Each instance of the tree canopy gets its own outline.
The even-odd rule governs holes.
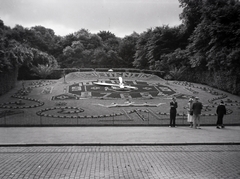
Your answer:
[[[170,71],[175,72],[197,71],[224,72],[233,75],[240,72],[240,4],[239,0],[179,0],[180,6],[183,10],[179,17],[183,21],[181,25],[173,27],[166,25],[148,29],[140,34],[134,32],[130,35],[123,38],[116,37],[115,34],[108,31],[104,31],[94,34],[83,28],[76,32],[62,37],[55,35],[53,30],[42,26],[38,26],[27,28],[17,25],[13,28],[5,26],[3,21],[0,19],[0,73],[15,68],[23,68],[30,70],[33,66],[50,65],[71,68],[133,68],[164,71],[170,76]],[[20,70],[19,76],[26,70]]]

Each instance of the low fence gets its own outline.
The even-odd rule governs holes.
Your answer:
[[[46,116],[33,116],[23,111],[12,115],[0,115],[0,126],[2,127],[35,126],[169,126],[169,115],[160,115],[153,113],[150,111],[139,111],[135,110],[130,114],[125,111],[116,114],[112,113],[107,116],[80,116],[76,114],[69,116],[54,117]],[[211,126],[216,125],[217,116],[201,116],[201,125],[206,126]],[[237,116],[230,115],[226,115],[224,118],[224,125],[240,125],[240,121]],[[188,126],[187,118],[186,114],[181,116],[177,116],[176,121],[176,126]]]

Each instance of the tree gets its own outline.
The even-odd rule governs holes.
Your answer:
[[[55,49],[57,45],[57,40],[58,40],[56,36],[55,35],[54,31],[52,29],[46,28],[42,26],[35,26],[30,29],[33,34],[32,38],[27,40],[31,43],[31,46],[44,52],[51,54]]]
[[[117,37],[112,33],[108,31],[100,31],[100,32],[96,34],[99,36],[100,36],[103,42],[107,41],[109,39],[113,39]]]
[[[92,62],[95,67],[99,68],[103,68],[109,65],[108,56],[106,52],[103,48],[98,48],[94,50],[94,52]]]
[[[155,62],[155,67],[157,70],[164,71],[168,71],[172,70],[172,66],[176,67],[177,69],[180,68],[184,67],[188,68],[190,67],[187,56],[186,50],[183,50],[179,48],[174,51],[174,52],[162,55],[161,56],[161,60]]]
[[[201,67],[206,69],[219,70],[230,70],[235,73],[237,69],[236,66],[236,62],[233,66],[229,61],[232,56],[228,56],[234,51],[238,51],[240,47],[240,15],[240,2],[233,0],[215,0],[211,1],[204,1],[202,5],[201,14],[201,21],[196,27],[191,37],[190,38],[190,42],[187,48],[188,52],[190,56],[190,63],[192,67]]]
[[[185,45],[186,46],[184,33],[182,31],[180,26],[171,28],[167,26],[163,26],[161,27],[157,27],[154,29],[150,29],[146,32],[140,35],[137,42],[136,47],[135,59],[133,63],[135,67],[140,68],[156,69],[156,62],[159,64],[165,62],[158,62],[164,60],[164,56],[175,51],[176,49],[181,48],[185,48]]]
[[[123,38],[121,41],[119,48],[119,56],[122,58],[124,67],[131,68],[133,67],[134,55],[136,51],[136,45],[139,35],[140,34],[134,33],[130,35]]]
[[[63,56],[61,62],[61,66],[64,67],[90,67],[94,64],[91,63],[98,63],[95,58],[97,56],[94,56],[95,52],[93,52],[97,49],[101,49],[103,47],[102,43],[102,39],[98,35],[92,34],[87,30],[86,29],[82,29],[78,31],[72,36],[68,37],[75,40],[71,42],[71,45],[67,46],[63,49]]]
[[[123,63],[122,59],[119,56],[117,52],[113,50],[109,50],[107,53],[108,63],[107,67],[111,68],[115,68],[122,67]]]
[[[58,67],[58,63],[56,59],[53,56],[41,51],[37,49],[31,48],[30,51],[31,49],[32,56],[32,60],[30,61],[25,60],[25,62],[21,67],[19,70],[19,79],[31,79],[32,75],[32,68],[40,66],[46,66],[55,68]]]
[[[63,51],[63,56],[64,54],[65,59],[63,63],[67,67],[81,67],[83,65],[84,61],[82,60],[83,58],[83,52],[85,49],[83,44],[79,41],[74,41],[71,46],[67,46]]]
[[[147,45],[148,50],[147,53],[148,62],[151,70],[155,68],[155,62],[159,60],[161,61],[162,60],[162,56],[173,52],[178,48],[182,48],[184,47],[181,42],[182,40],[182,34],[180,26],[171,28],[167,26],[162,26],[164,27],[157,27],[152,31],[152,35],[150,39],[149,38],[149,42]]]
[[[148,29],[147,31],[142,33],[139,37],[136,44],[136,51],[134,57],[133,66],[140,69],[148,69],[149,67],[147,55],[148,50],[147,46],[149,42],[149,40],[152,35],[152,29]]]
[[[9,90],[15,86],[15,82],[17,81],[18,71],[19,67],[27,61],[31,61],[33,56],[30,49],[26,46],[11,38],[10,38],[9,34],[11,34],[11,29],[8,27],[4,26],[3,22],[1,20],[0,22],[0,83],[1,81],[0,90],[0,95],[5,93]]]
[[[180,4],[180,7],[184,9],[183,10],[181,14],[179,16],[182,21],[183,26],[181,26],[183,30],[186,33],[190,36],[195,29],[196,27],[201,21],[202,11],[201,13],[202,7],[202,3],[203,5],[204,0],[179,0]]]
[[[1,38],[0,47],[1,45],[0,56],[0,72],[9,71],[16,69],[18,69],[22,64],[27,63],[32,60],[33,56],[33,55],[30,49],[24,46],[17,42],[18,41],[12,40],[8,41],[7,38],[3,38],[5,37]]]

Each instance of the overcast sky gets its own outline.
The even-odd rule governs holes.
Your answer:
[[[116,36],[121,37],[132,34],[133,32],[142,33],[148,29],[163,25],[176,26],[180,24],[179,15],[183,10],[179,7],[179,0],[0,0],[0,19],[3,20],[4,24],[13,28],[17,24],[29,28],[38,25],[40,25],[54,30],[55,34],[63,36],[77,31],[83,28],[88,30],[92,33],[97,33],[100,31],[109,31],[115,34]]]

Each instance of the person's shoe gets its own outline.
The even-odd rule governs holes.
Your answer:
[[[218,126],[215,128],[220,129],[220,127]]]
[[[201,129],[201,127],[196,128],[199,129]]]
[[[221,126],[221,128],[225,128],[225,126]]]

